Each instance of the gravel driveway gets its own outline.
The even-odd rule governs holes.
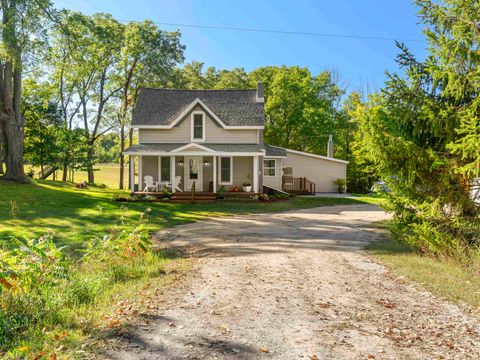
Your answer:
[[[149,320],[151,325],[140,327],[108,357],[120,359],[334,359],[478,359],[480,355],[480,320],[467,309],[451,304],[394,277],[382,266],[377,264],[361,250],[364,245],[380,236],[371,223],[386,218],[385,213],[371,204],[327,207],[290,212],[215,219],[182,226],[157,233],[156,237],[164,247],[184,247],[198,258],[190,275],[175,289],[161,298],[159,314]]]

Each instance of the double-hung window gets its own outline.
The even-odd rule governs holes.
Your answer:
[[[161,157],[161,181],[164,182],[168,182],[171,180],[170,177],[170,157]]]
[[[232,165],[232,157],[220,157],[220,172],[219,177],[220,175],[219,183],[222,185],[231,185],[232,183],[232,175],[233,177],[232,170],[233,170]]]
[[[264,176],[271,177],[277,176],[276,175],[276,160],[274,159],[264,159],[263,164],[263,170]]]
[[[205,141],[205,120],[204,113],[202,112],[193,112],[192,114],[191,139],[192,142],[201,142]]]

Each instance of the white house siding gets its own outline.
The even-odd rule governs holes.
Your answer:
[[[273,188],[281,190],[282,188],[282,165],[282,159],[280,158],[276,158],[276,164],[275,168],[276,168],[275,174],[276,174],[274,177],[270,176],[265,176],[265,172],[263,170],[263,160],[272,160],[272,158],[265,157],[262,161],[259,166],[261,166],[263,175],[263,185],[269,186]]]
[[[253,157],[247,156],[245,157],[233,157],[233,180],[231,185],[223,185],[228,190],[234,186],[238,187],[242,192],[243,183],[249,183],[253,185]],[[158,156],[142,156],[142,183],[144,177],[148,175],[152,176],[154,181],[158,181]],[[203,189],[197,189],[197,191],[210,191],[209,186],[213,179],[213,156],[203,156],[203,161],[207,160],[210,165],[203,167]],[[184,157],[176,155],[175,160],[176,164],[175,169],[175,176],[181,176],[181,180],[180,189],[187,191],[191,189],[184,189],[184,166],[180,166],[179,163],[184,161]],[[223,186],[219,184],[219,174],[220,170],[219,161],[219,157],[217,157],[217,189]]]
[[[316,192],[338,192],[338,186],[334,183],[338,179],[346,179],[346,170],[347,164],[335,161],[313,157],[311,156],[293,153],[287,151],[287,157],[283,159],[283,167],[292,167],[293,173],[293,177],[305,177],[316,184]]]
[[[142,183],[144,178],[144,177],[148,175],[153,177],[153,181],[158,181],[158,156],[143,156],[142,159]]]
[[[184,117],[177,125],[170,129],[139,129],[139,143],[191,143],[191,112],[194,111],[203,111],[202,107],[198,105]],[[206,111],[205,114],[205,143],[224,143],[247,144],[256,144],[258,141],[258,130],[252,129],[227,130],[214,122]]]
[[[242,189],[243,183],[250,183],[253,188],[253,180],[252,176],[253,170],[253,157],[233,157],[233,186],[236,186]]]

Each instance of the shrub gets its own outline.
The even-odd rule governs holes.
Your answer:
[[[129,196],[128,201],[136,202],[147,201],[155,201],[156,199],[156,197],[152,195],[138,194],[134,194]]]
[[[20,292],[29,292],[33,290],[56,285],[63,279],[68,278],[69,268],[69,263],[62,252],[63,248],[57,248],[50,233],[36,240],[24,240],[13,238],[12,241],[19,245],[10,251],[0,250],[1,259],[0,266],[0,289],[3,291]]]
[[[337,179],[335,182],[335,183],[338,187],[338,192],[341,193],[345,193],[346,191],[346,180],[344,179]]]
[[[63,248],[54,245],[52,234],[48,234],[37,240],[13,240],[17,246],[11,250],[0,250],[0,356],[16,357],[31,357],[28,351],[20,356],[16,352],[20,344],[38,344],[38,352],[54,341],[47,335],[53,331],[64,333],[72,331],[82,331],[86,314],[95,314],[99,305],[103,303],[108,292],[114,286],[135,279],[160,275],[159,269],[163,260],[162,256],[151,251],[151,244],[144,226],[149,210],[148,208],[140,219],[140,224],[131,230],[125,229],[119,232],[100,237],[93,238],[81,252],[82,256],[77,261],[68,261]],[[95,324],[99,319],[90,322]],[[49,329],[45,333],[42,329]]]
[[[168,187],[167,189],[166,185],[163,189],[162,194],[163,198],[170,199],[171,195],[172,195],[170,191],[169,193]]]
[[[74,279],[70,282],[65,290],[64,297],[65,304],[69,306],[76,306],[80,305],[93,304],[99,291],[101,285],[101,281],[97,279],[88,278],[84,278],[80,276],[80,277]]]
[[[225,197],[226,190],[224,186],[221,186],[217,192],[217,198],[220,199],[224,199]]]
[[[466,217],[459,214],[451,207],[449,208],[444,206],[441,201],[420,202],[414,203],[410,198],[406,198],[394,193],[386,193],[384,206],[386,210],[392,212],[394,215],[392,223],[392,231],[396,238],[407,243],[422,252],[427,252],[436,255],[442,255],[451,256],[461,259],[473,252],[477,251],[480,245],[480,217]]]
[[[268,201],[269,199],[269,198],[268,194],[263,193],[258,195],[258,200],[261,201]]]
[[[131,199],[129,197],[121,194],[122,193],[117,192],[112,195],[112,201],[117,202],[127,202]]]
[[[7,347],[27,329],[40,323],[58,321],[59,313],[63,300],[58,289],[68,282],[71,265],[66,259],[61,248],[56,247],[50,233],[37,240],[28,240],[11,239],[18,246],[10,251],[0,250],[0,298],[2,305],[0,309],[0,347]]]

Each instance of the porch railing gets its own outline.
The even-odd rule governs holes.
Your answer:
[[[305,177],[298,177],[282,176],[282,190],[289,193],[296,194],[307,195],[311,195],[315,194],[316,190],[316,184]]]

